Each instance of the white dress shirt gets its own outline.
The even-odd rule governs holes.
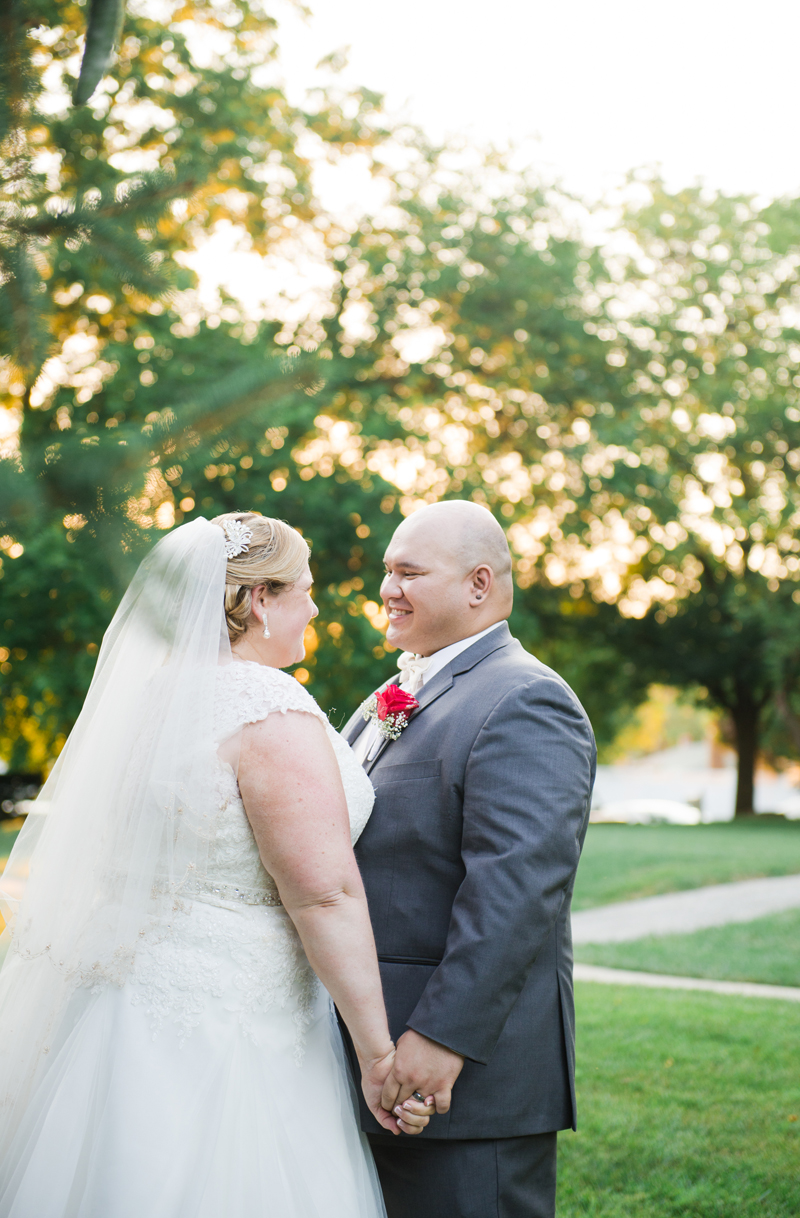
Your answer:
[[[462,652],[479,640],[505,623],[500,621],[474,635],[462,639],[439,650],[431,656],[430,663],[422,675],[422,687],[426,684]],[[373,756],[381,739],[377,724],[369,722],[351,748],[361,764]]]

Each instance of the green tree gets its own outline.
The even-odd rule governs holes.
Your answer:
[[[731,715],[739,758],[736,814],[753,811],[753,768],[764,732],[791,750],[794,712],[800,690],[800,327],[798,323],[800,232],[796,202],[759,207],[747,198],[730,198],[695,189],[671,195],[653,181],[645,204],[629,208],[622,221],[636,244],[621,266],[628,303],[602,286],[617,308],[604,310],[612,358],[620,369],[622,396],[615,413],[598,426],[598,439],[638,459],[632,470],[617,461],[611,484],[624,498],[626,516],[641,554],[629,569],[622,607],[630,616],[626,633],[633,655],[668,683],[701,687],[708,701]]]
[[[658,182],[641,184],[603,250],[590,250],[566,224],[560,199],[524,185],[489,198],[463,179],[456,190],[443,188],[440,165],[430,160],[412,185],[398,183],[391,227],[366,222],[341,251],[341,298],[329,334],[341,387],[333,412],[344,427],[350,417],[362,461],[408,485],[402,508],[447,495],[472,494],[508,519],[521,593],[515,626],[521,638],[572,678],[605,738],[652,680],[694,688],[733,718],[740,760],[737,811],[752,810],[754,763],[762,730],[791,750],[797,731],[800,558],[798,484],[800,465],[800,341],[796,321],[800,245],[794,205],[776,204],[758,211],[751,202],[692,190],[669,196]]]
[[[486,170],[497,174],[498,192],[489,198],[467,174],[455,181],[435,154],[421,146],[415,166],[396,178],[386,221],[370,216],[334,250],[339,282],[335,315],[321,323],[331,358],[318,419],[321,435],[295,453],[299,474],[310,486],[338,451],[350,469],[381,473],[396,485],[389,502],[408,512],[418,503],[449,496],[470,496],[490,506],[507,524],[516,555],[517,605],[512,625],[525,645],[563,672],[586,702],[601,741],[609,740],[653,678],[617,650],[616,594],[598,602],[580,579],[560,580],[560,547],[569,544],[573,517],[591,506],[577,501],[586,483],[579,461],[596,443],[592,422],[604,402],[617,395],[619,372],[607,362],[608,345],[591,325],[585,284],[604,273],[603,261],[564,220],[566,200],[526,182],[514,181],[501,165]]]
[[[190,3],[175,11],[167,29],[142,14],[128,17],[113,74],[105,77],[88,107],[75,110],[69,100],[72,67],[83,30],[84,12],[74,3],[15,4],[5,46],[2,229],[0,233],[3,404],[20,418],[18,449],[0,462],[0,504],[4,752],[15,764],[38,763],[57,749],[80,704],[100,637],[134,564],[159,533],[195,509],[208,514],[239,506],[243,492],[254,506],[282,515],[281,447],[313,426],[313,396],[321,383],[319,364],[296,349],[288,356],[275,341],[281,323],[250,323],[230,300],[218,315],[190,317],[192,277],[179,260],[222,219],[243,226],[257,252],[267,252],[301,229],[315,232],[324,246],[329,226],[313,195],[310,145],[331,158],[357,147],[370,149],[381,137],[374,96],[333,99],[320,93],[306,110],[291,106],[273,82],[274,23],[257,4],[233,3],[224,10]],[[304,501],[304,517],[317,520],[326,545],[334,547],[329,513],[341,490],[341,517],[358,514],[343,482]],[[346,617],[349,646],[363,629],[374,647],[379,638],[360,612]],[[338,573],[333,596],[353,604],[361,592]],[[315,562],[330,583],[337,553],[325,565],[323,545]],[[211,31],[217,40],[210,55],[201,39]]]
[[[319,99],[305,111],[293,110],[264,74],[275,46],[263,13],[241,2],[235,22],[195,5],[176,15],[167,32],[139,16],[126,24],[116,66],[86,109],[45,120],[31,108],[24,139],[59,160],[47,190],[75,199],[94,188],[109,198],[159,172],[167,190],[194,183],[135,233],[155,273],[173,275],[173,296],[149,299],[75,238],[42,237],[31,261],[54,304],[47,326],[53,357],[34,383],[14,370],[8,380],[27,408],[7,537],[4,585],[47,605],[47,647],[11,614],[3,627],[14,689],[7,699],[8,724],[35,710],[50,742],[66,729],[80,699],[97,639],[130,565],[158,531],[198,510],[206,515],[247,504],[303,523],[312,539],[323,608],[302,673],[326,705],[345,709],[381,675],[380,556],[392,525],[420,502],[469,494],[507,522],[519,589],[513,624],[520,639],[573,682],[606,741],[653,680],[699,689],[734,718],[740,754],[739,812],[752,808],[752,767],[759,740],[791,750],[798,735],[798,513],[800,341],[794,319],[800,249],[792,204],[763,207],[694,190],[670,196],[657,181],[641,185],[602,250],[585,242],[573,202],[512,175],[492,156],[477,177],[453,171],[447,158],[406,133],[404,169],[383,166],[375,98]],[[206,319],[193,305],[177,258],[220,219],[241,225],[258,253],[275,249],[288,234],[313,234],[334,281],[328,304],[296,322],[252,322],[228,299]],[[329,156],[352,145],[367,149],[389,186],[388,206],[351,229],[322,214],[313,194],[308,138]],[[72,20],[42,42],[37,72],[75,52],[82,13],[62,4]],[[217,59],[198,65],[186,21],[214,26],[229,41]],[[107,589],[87,574],[108,528]],[[75,680],[58,675],[66,642],[74,658]],[[46,207],[42,184],[29,190],[31,214]],[[30,154],[28,174],[44,173],[48,161]]]

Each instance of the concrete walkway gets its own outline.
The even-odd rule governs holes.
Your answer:
[[[770,985],[747,982],[724,981],[687,977],[655,974],[576,963],[574,967],[574,980],[607,984],[713,992],[723,994],[800,1002],[800,988]]]
[[[728,883],[592,908],[572,913],[573,942],[577,945],[631,941],[648,936],[690,932],[705,928],[752,920],[786,910],[800,908],[800,874]]]

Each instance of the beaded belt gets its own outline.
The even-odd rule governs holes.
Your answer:
[[[216,883],[212,880],[193,880],[182,883],[176,890],[163,881],[158,881],[154,887],[154,893],[164,894],[171,893],[177,897],[196,898],[216,897],[223,900],[238,902],[252,906],[263,905],[273,907],[282,907],[282,902],[277,892],[262,891],[240,887],[232,884]]]

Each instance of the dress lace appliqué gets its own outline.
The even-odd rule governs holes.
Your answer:
[[[219,1004],[237,1019],[244,1033],[257,1043],[262,1030],[259,1017],[276,1008],[290,1010],[296,1031],[295,1054],[301,1058],[304,1032],[320,985],[308,962],[295,927],[281,905],[276,885],[264,868],[232,769],[220,760],[209,799],[214,801],[216,832],[209,843],[204,874],[187,876],[176,895],[164,895],[141,938],[131,979],[132,1001],[146,1006],[155,1036],[165,1023],[172,1023],[183,1041],[202,1020],[211,1005]],[[249,663],[235,662],[220,670],[216,715],[216,735],[220,744],[246,723],[257,722],[276,712],[304,711],[323,721],[337,757],[348,807],[353,843],[369,820],[374,798],[371,783],[344,740],[335,732],[312,697],[295,679],[280,671]]]

